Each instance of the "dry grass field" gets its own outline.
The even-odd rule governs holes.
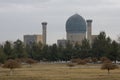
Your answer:
[[[0,80],[120,80],[120,69],[112,70],[111,71],[110,75],[107,74],[107,70],[101,70],[100,67],[102,65],[78,65],[72,68],[70,68],[64,64],[35,64],[31,66],[33,67],[31,68],[29,68],[28,65],[23,65],[23,67],[18,69],[15,69],[12,76],[9,75],[9,69],[6,69],[0,68]]]

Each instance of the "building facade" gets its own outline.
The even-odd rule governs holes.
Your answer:
[[[76,43],[81,45],[82,44],[82,40],[87,39],[88,39],[90,44],[92,43],[95,37],[97,37],[97,35],[92,35],[92,20],[91,19],[87,20],[86,20],[81,16],[79,14],[75,14],[71,16],[71,18],[70,16],[66,22],[66,39],[67,43],[68,41],[72,44],[75,45],[73,44],[77,44]],[[63,40],[58,40],[59,42],[56,42],[59,44],[60,41],[63,42],[61,41]]]
[[[40,43],[38,42],[43,43],[42,36],[43,35],[24,35],[24,44],[27,45],[32,45],[34,43]]]
[[[43,44],[44,45],[46,45],[47,37],[47,22],[42,22],[41,25],[42,23],[42,28],[43,32],[42,30],[42,36],[41,34],[35,35],[24,35],[24,44],[26,45],[30,45],[34,43],[39,43],[39,42]]]
[[[66,47],[67,41],[68,40],[62,39],[58,40],[57,41],[58,46],[61,46]]]
[[[71,16],[71,18],[70,16],[66,22],[66,38],[70,43],[74,44],[79,43],[77,44],[82,44],[82,40],[84,39],[88,39],[91,45],[92,40],[91,42],[92,38],[92,20],[86,20],[81,16],[79,14],[75,14]]]
[[[81,43],[81,41],[86,38],[86,24],[85,19],[81,16],[77,14],[75,14],[69,18],[68,19],[66,23],[66,37],[69,42],[73,44],[76,43],[82,44]]]

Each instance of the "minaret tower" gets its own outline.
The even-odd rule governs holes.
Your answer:
[[[87,40],[88,38],[90,45],[92,42],[92,20],[88,20],[86,21],[87,23]]]
[[[42,22],[42,29],[43,29],[42,33],[43,45],[46,45],[46,39],[47,35],[46,37],[47,33],[46,35],[47,31],[46,32],[47,27],[47,22]]]

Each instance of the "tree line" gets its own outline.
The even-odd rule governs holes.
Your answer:
[[[0,45],[0,63],[4,63],[6,60],[11,59],[18,59],[31,58],[38,61],[69,61],[69,60],[78,58],[83,59],[93,59],[100,60],[100,58],[105,57],[109,58],[110,60],[115,62],[120,60],[120,45],[117,41],[113,40],[111,40],[111,38],[106,36],[105,32],[100,32],[100,34],[96,37],[92,43],[91,45],[89,42],[89,40],[85,39],[82,41],[82,45],[77,44],[73,45],[68,42],[65,47],[61,45],[58,46],[57,44],[49,45],[43,45],[40,43],[36,44],[36,43],[31,44],[33,45],[27,45],[25,46],[23,42],[21,40],[17,40],[14,42],[7,41],[3,44]]]

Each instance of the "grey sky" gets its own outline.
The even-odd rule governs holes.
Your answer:
[[[47,21],[48,22],[48,26],[47,31],[48,31],[47,35],[48,35],[47,39],[47,43],[49,44],[56,43],[57,39],[61,39],[66,38],[65,25],[67,19],[72,15],[76,13],[80,14],[82,16],[86,19],[93,19],[93,34],[99,34],[100,31],[105,31],[109,37],[110,36],[113,39],[117,39],[117,35],[119,35],[120,27],[120,0],[0,0],[0,42],[7,41],[5,40],[10,40],[14,41],[18,39],[23,39],[23,35],[28,34],[41,34],[42,32],[41,22],[43,21]]]

